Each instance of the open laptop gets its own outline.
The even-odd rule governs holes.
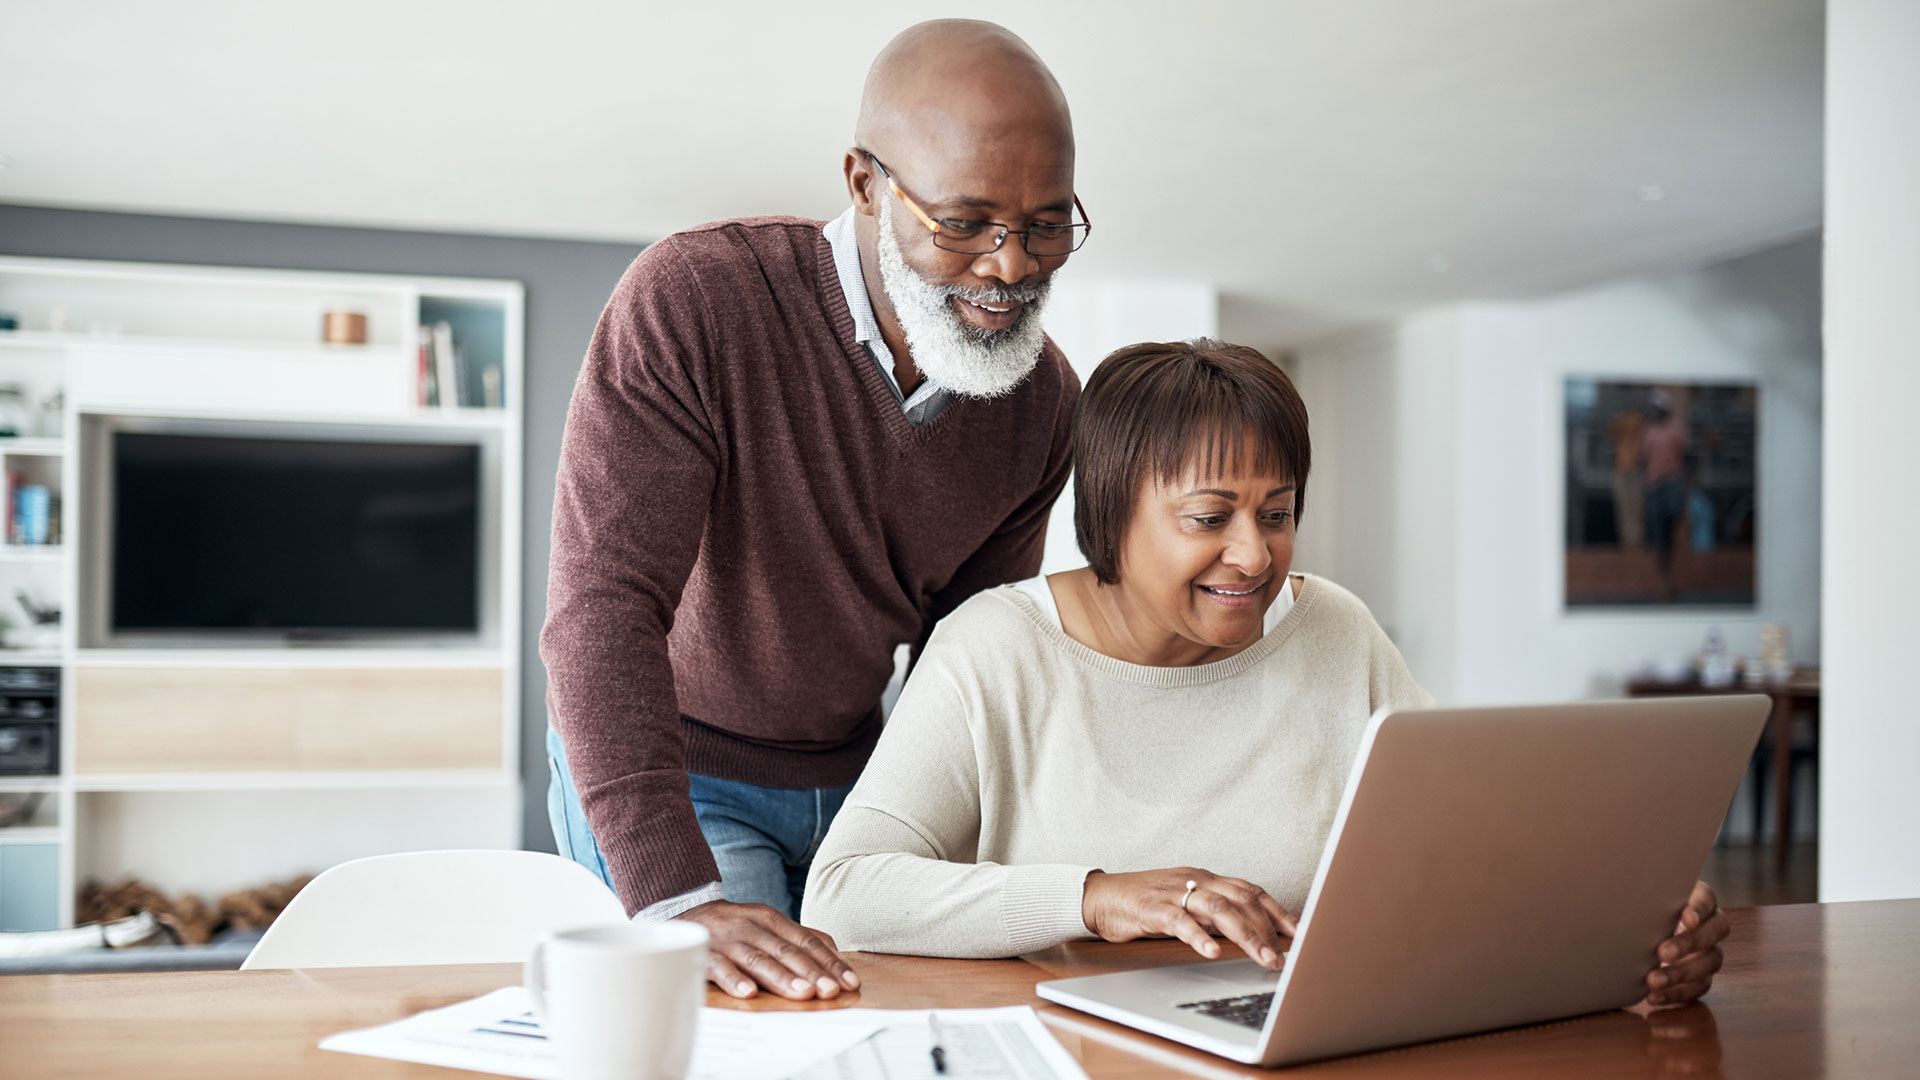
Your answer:
[[[1369,720],[1283,970],[1274,974],[1246,958],[1042,982],[1041,997],[1244,1063],[1289,1064],[1628,1006],[1644,998],[1658,943],[1671,935],[1765,723],[1769,699],[1745,695],[1471,709],[1383,710]]]

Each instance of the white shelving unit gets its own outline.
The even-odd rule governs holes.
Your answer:
[[[0,829],[0,844],[55,844],[61,842],[64,836],[63,830],[53,827],[42,827],[26,826]]]
[[[521,796],[518,761],[524,301],[519,282],[10,258],[0,258],[0,311],[18,319],[18,329],[0,332],[0,388],[15,387],[26,408],[12,425],[0,409],[0,470],[51,488],[59,507],[59,543],[0,545],[0,666],[55,668],[60,674],[59,774],[0,777],[0,797],[44,795],[35,817],[0,831],[0,928],[11,928],[4,898],[21,896],[20,866],[57,864],[46,909],[69,925],[81,884],[134,874],[164,889],[217,895],[363,855],[427,847],[517,847]],[[426,439],[471,436],[483,446],[482,632],[457,644],[124,648],[89,628],[101,544],[86,540],[90,476],[88,430],[131,420],[243,423],[258,430],[349,425]],[[408,733],[409,712],[368,699],[380,722],[359,721],[415,753],[342,739],[319,764],[250,765],[185,755],[114,756],[114,743],[144,730],[124,720],[149,679],[155,729],[193,728],[179,702],[216,700],[220,680],[265,671],[287,679],[289,700],[314,679],[353,713],[355,679],[408,692],[408,678],[454,680],[487,712],[477,726],[464,720],[437,763],[418,760],[435,731]],[[475,368],[498,371],[470,388],[497,390],[498,407],[424,407],[419,400],[417,327],[444,320],[452,324]],[[226,729],[244,742],[246,724],[287,722],[271,710],[230,709],[184,738],[214,745]],[[366,314],[370,338],[364,346],[320,343],[322,312],[343,307]],[[57,636],[29,631],[16,589],[63,613]]]

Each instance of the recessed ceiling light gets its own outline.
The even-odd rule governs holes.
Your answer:
[[[1642,184],[1637,191],[1640,201],[1650,203],[1661,202],[1666,196],[1666,189],[1661,185],[1656,183]]]
[[[1450,259],[1444,254],[1436,253],[1428,256],[1426,262],[1427,267],[1434,273],[1443,273],[1449,271],[1451,264]]]

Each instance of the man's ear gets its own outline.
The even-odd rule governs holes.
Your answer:
[[[884,187],[881,183],[869,157],[858,148],[848,148],[843,160],[843,171],[851,202],[858,213],[869,216],[877,215],[878,207],[872,193],[884,192]]]

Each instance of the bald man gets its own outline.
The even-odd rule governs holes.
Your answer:
[[[1045,66],[1017,36],[989,23],[948,20],[915,25],[889,44],[872,65],[843,172],[852,206],[832,223],[782,217],[728,220],[677,233],[647,248],[622,278],[597,327],[571,401],[558,476],[543,655],[549,677],[550,812],[559,849],[609,882],[635,919],[687,918],[712,932],[710,979],[740,998],[763,987],[788,998],[833,997],[859,983],[828,939],[794,923],[811,856],[875,744],[896,646],[922,643],[936,621],[977,591],[1038,573],[1048,513],[1069,474],[1069,431],[1079,383],[1040,325],[1051,277],[1091,231],[1074,195],[1074,143],[1065,97]]]

